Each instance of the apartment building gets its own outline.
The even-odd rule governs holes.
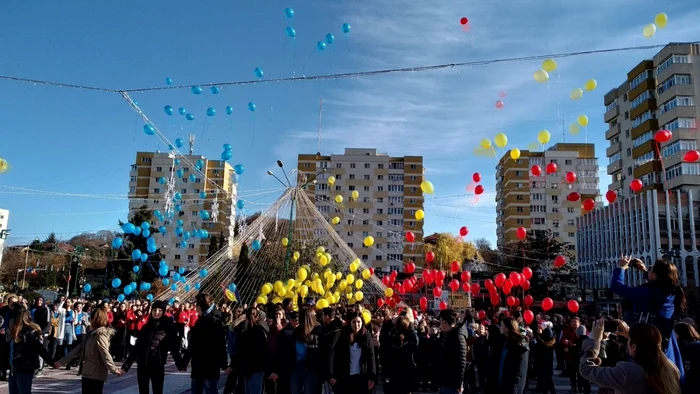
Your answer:
[[[195,269],[206,260],[209,250],[210,239],[201,239],[194,237],[187,239],[187,249],[177,246],[185,239],[175,234],[176,221],[183,220],[183,230],[191,232],[195,229],[206,229],[212,237],[221,235],[228,237],[233,226],[232,217],[235,204],[235,186],[232,180],[233,168],[226,161],[216,160],[209,160],[199,155],[187,155],[179,158],[179,164],[175,163],[175,158],[168,153],[154,152],[137,152],[135,163],[131,166],[129,186],[129,208],[132,213],[144,205],[153,210],[157,209],[164,213],[166,202],[164,198],[168,185],[162,183],[161,178],[169,179],[172,173],[177,174],[177,170],[181,170],[182,177],[177,177],[175,191],[180,193],[182,199],[177,203],[181,208],[171,219],[167,218],[164,224],[168,230],[165,238],[158,236],[160,250],[171,267],[176,270],[181,266],[188,270]],[[212,213],[212,205],[215,200],[215,189],[219,213],[218,217],[211,217],[205,220],[201,218],[199,212],[204,209]],[[163,223],[158,223],[154,217],[151,224],[157,227]],[[198,163],[204,164],[199,171],[193,167]],[[201,192],[207,193],[204,199]],[[213,186],[213,181],[218,187]]]
[[[571,243],[573,249],[576,242],[576,220],[583,212],[582,202],[589,198],[594,199],[597,205],[602,205],[599,191],[598,162],[593,144],[559,143],[541,152],[522,150],[519,160],[513,160],[508,152],[501,158],[496,168],[497,238],[498,249],[502,249],[509,243],[517,240],[516,230],[522,226],[528,231],[550,231],[559,241]],[[577,177],[576,182],[568,183],[565,178],[566,172],[574,172]],[[556,163],[558,172],[548,174],[545,169],[549,163]],[[541,175],[535,176],[530,169],[536,165],[541,168]],[[580,196],[579,200],[570,202],[569,197],[574,192]]]
[[[4,248],[6,239],[9,234],[9,230],[8,226],[9,220],[9,210],[4,209],[0,209],[0,267],[1,267]]]
[[[322,155],[318,154],[298,154],[298,169],[301,175],[310,178],[319,173],[316,184],[309,185],[314,195],[316,208],[330,221],[333,217],[340,217],[340,223],[335,226],[337,232],[363,262],[379,271],[401,270],[404,262],[413,261],[419,266],[423,266],[423,222],[415,219],[416,210],[423,209],[423,197],[420,185],[423,179],[423,158],[419,156],[392,157],[385,153],[378,153],[376,149],[346,148],[343,154]],[[363,247],[363,239],[368,236],[373,236],[375,244],[369,248]],[[415,233],[415,243],[403,242],[408,231]],[[334,203],[335,195],[343,196],[345,204]],[[356,201],[352,198],[352,191],[358,191],[359,197]],[[336,177],[333,184],[327,183],[330,176]]]
[[[700,44],[673,43],[666,46],[651,59],[643,60],[627,74],[626,81],[603,96],[606,109],[604,120],[608,125],[605,137],[610,144],[606,151],[608,162],[607,172],[614,179],[607,189],[616,191],[621,198],[630,197],[633,193],[628,184],[634,179],[642,180],[644,186],[643,190],[698,190],[700,186],[700,163],[683,163],[683,156],[689,150],[697,150],[699,137],[697,120],[700,114],[695,102],[700,88]],[[670,130],[673,136],[669,141],[659,144],[653,139],[657,130]]]

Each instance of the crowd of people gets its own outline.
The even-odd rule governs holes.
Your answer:
[[[590,316],[540,313],[527,323],[520,308],[501,308],[476,318],[469,310],[459,312],[452,309],[419,311],[406,306],[374,308],[359,304],[316,308],[313,299],[298,300],[298,307],[289,298],[280,304],[217,304],[211,295],[200,293],[190,303],[136,300],[130,302],[86,301],[62,298],[47,306],[41,297],[30,304],[13,294],[6,295],[0,314],[3,319],[0,344],[0,372],[9,382],[10,394],[30,394],[33,377],[47,365],[56,368],[77,366],[84,393],[100,394],[109,374],[123,375],[135,364],[139,393],[164,393],[165,366],[171,358],[178,371],[190,369],[191,389],[194,394],[217,393],[222,372],[226,375],[224,394],[317,394],[324,393],[351,394],[370,393],[379,385],[385,394],[406,394],[415,392],[464,393],[557,393],[553,378],[557,372],[569,378],[571,392],[590,393],[596,385],[600,393],[700,393],[700,335],[692,318],[679,319],[686,303],[673,265],[660,260],[647,272],[648,284],[635,288],[625,286],[621,274],[631,266],[646,272],[640,261],[623,258],[613,274],[611,289],[632,302],[629,314]],[[669,357],[669,349],[679,349],[679,358]]]

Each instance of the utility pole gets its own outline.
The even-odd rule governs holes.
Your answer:
[[[72,257],[71,255],[71,261],[66,289],[66,297],[68,297],[70,291],[70,287],[71,279],[73,279],[73,273],[75,274],[74,279],[73,294],[77,293],[78,278],[79,274],[80,260],[81,256],[84,252],[84,248],[76,245],[74,252]]]

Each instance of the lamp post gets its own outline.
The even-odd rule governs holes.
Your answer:
[[[26,282],[26,276],[28,261],[28,256],[30,249],[30,245],[26,245],[28,246],[25,248],[26,253],[25,256],[25,261],[23,277],[22,288],[23,289]],[[36,237],[34,241],[40,241]]]

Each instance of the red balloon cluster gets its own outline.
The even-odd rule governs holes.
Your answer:
[[[551,162],[546,166],[546,171],[548,174],[552,174],[557,172],[558,168],[556,164],[557,163]]]
[[[654,138],[657,143],[662,143],[666,142],[670,140],[672,136],[671,132],[667,130],[660,130],[655,133]]]
[[[630,182],[630,188],[635,192],[636,192],[640,191],[643,187],[643,183],[642,181],[638,179],[635,179]]]
[[[524,239],[527,235],[527,231],[524,227],[520,227],[516,230],[516,234],[519,239]]]
[[[616,201],[617,197],[617,195],[615,191],[609,190],[611,191],[606,192],[606,199],[609,203],[613,203]]]
[[[467,236],[467,235],[469,231],[467,227],[465,226],[464,226],[460,228],[459,233],[461,237]]]
[[[410,232],[407,232],[405,236],[408,243],[409,242],[414,242],[415,240],[415,235],[414,233],[409,231]]]
[[[566,173],[565,178],[568,183],[572,183],[576,182],[577,178],[577,176],[575,172],[570,171]]]
[[[700,158],[700,152],[697,150],[691,150],[687,152],[686,152],[683,159],[684,162],[691,162],[689,163],[697,162]]]
[[[541,175],[542,171],[541,167],[538,165],[534,165],[531,167],[531,171],[534,176],[538,177]]]
[[[584,210],[589,211],[593,210],[595,207],[595,202],[594,200],[589,198],[590,199],[586,199],[583,203],[583,206]]]

